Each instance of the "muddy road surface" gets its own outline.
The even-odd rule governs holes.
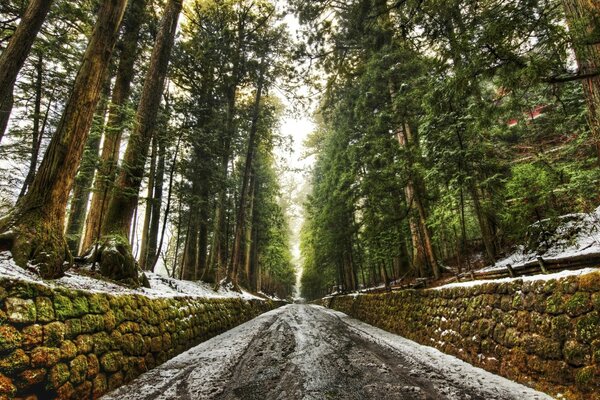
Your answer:
[[[276,400],[375,399],[416,399],[496,400],[513,399],[550,399],[549,396],[471,366],[457,359],[350,318],[343,314],[320,307],[294,304],[272,311],[197,346],[138,378],[131,383],[103,397],[107,400],[204,399]]]

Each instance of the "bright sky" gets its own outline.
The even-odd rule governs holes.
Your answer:
[[[288,136],[292,138],[291,153],[281,148],[277,149],[278,158],[283,165],[278,166],[283,172],[280,176],[280,182],[284,196],[288,194],[294,203],[290,211],[291,248],[297,273],[296,297],[300,297],[299,293],[300,287],[300,278],[302,271],[302,266],[300,256],[300,231],[304,222],[302,204],[297,204],[301,201],[299,195],[308,183],[308,173],[311,169],[314,161],[313,157],[304,158],[305,151],[304,143],[309,134],[314,130],[315,126],[311,117],[312,109],[296,112],[294,116],[285,116],[281,122],[280,132],[281,136]],[[289,13],[284,20],[288,27],[291,37],[295,39],[299,24],[297,18]],[[294,96],[279,92],[279,96],[287,107],[294,107]],[[309,87],[299,87],[298,94],[306,95],[309,91]],[[277,0],[278,7],[286,7],[287,0]]]

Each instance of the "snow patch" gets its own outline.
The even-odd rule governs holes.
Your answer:
[[[428,290],[437,290],[461,287],[471,287],[489,283],[507,283],[517,281],[521,281],[525,282],[532,281],[544,281],[564,278],[571,276],[579,276],[600,271],[600,268],[585,268],[578,270],[566,270],[555,273],[547,274],[541,274],[529,276],[510,278],[502,278],[491,280],[479,280],[463,282],[457,282],[433,288]]]
[[[80,273],[75,269],[67,271],[64,277],[54,280],[43,280],[34,272],[19,267],[14,261],[9,251],[0,252],[0,277],[36,283],[52,287],[64,287],[72,289],[101,293],[118,294],[137,294],[155,298],[189,297],[208,298],[241,298],[247,300],[265,300],[246,291],[238,292],[225,288],[220,288],[216,292],[210,284],[202,282],[183,281],[150,272],[145,272],[152,288],[143,288],[131,289],[109,281],[100,279]]]

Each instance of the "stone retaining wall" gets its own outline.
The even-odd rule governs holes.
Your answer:
[[[365,322],[453,355],[472,364],[556,396],[560,393],[570,399],[600,399],[600,271],[590,274],[546,281],[527,281],[517,280],[501,283],[487,283],[476,286],[451,288],[439,290],[410,290],[380,294],[335,297],[322,300],[323,305],[343,312]]]
[[[54,289],[38,284],[18,281],[0,280],[0,400],[12,398],[44,399],[48,398],[75,399],[95,398],[130,381],[142,373],[160,364],[195,345],[280,305],[269,301],[248,301],[236,298],[216,299],[188,298],[151,298],[140,295],[112,295],[62,289]]]

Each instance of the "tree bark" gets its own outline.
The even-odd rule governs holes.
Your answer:
[[[104,262],[104,253],[101,259],[101,272],[107,276],[117,279],[131,279],[135,281],[137,276],[137,268],[130,249],[125,247],[113,251],[115,242],[127,242],[118,238],[127,237],[131,223],[132,215],[138,200],[140,186],[143,175],[149,147],[157,117],[164,88],[171,52],[173,45],[179,16],[182,6],[182,0],[169,0],[166,6],[155,43],[135,119],[135,124],[126,149],[123,161],[123,167],[119,174],[108,205],[106,220],[102,228],[102,233],[106,238],[102,252],[109,250],[120,262],[116,263],[110,261]]]
[[[150,159],[150,169],[148,177],[147,197],[145,203],[145,208],[140,249],[140,253],[138,261],[139,265],[142,270],[146,270],[146,263],[148,255],[148,244],[149,230],[153,209],[152,205],[153,203],[154,179],[155,181],[157,154],[157,142],[156,137],[152,141],[152,147]]]
[[[78,254],[82,235],[91,187],[98,158],[98,154],[105,121],[108,99],[110,92],[110,80],[106,78],[101,101],[98,106],[83,156],[75,182],[71,197],[71,204],[66,227],[67,243],[72,254]]]
[[[142,268],[148,270],[152,268],[154,259],[158,256],[157,252],[158,236],[160,221],[162,201],[166,155],[165,140],[158,138],[158,158],[155,177],[154,180],[154,193],[152,201],[152,209],[150,227],[149,231],[148,246],[146,258],[146,265]]]
[[[81,158],[87,137],[100,96],[102,87],[126,4],[126,0],[104,0],[100,8],[96,24],[74,84],[73,89],[55,133],[28,193],[18,201],[11,213],[0,222],[0,231],[12,233],[3,235],[3,241],[9,241],[8,245],[17,264],[24,267],[30,262],[37,267],[40,274],[46,278],[53,278],[63,275],[65,267],[71,266],[72,258],[65,241],[63,230],[67,202]]]
[[[566,17],[573,39],[572,43],[579,69],[579,75],[593,75],[582,81],[588,110],[588,119],[597,156],[600,164],[600,75],[594,75],[600,68],[600,3],[596,0],[563,0]]]
[[[36,70],[36,79],[35,100],[33,120],[32,143],[29,167],[26,177],[18,197],[19,199],[25,195],[34,178],[37,166],[40,148],[48,118],[51,105],[53,99],[49,99],[43,119],[42,118],[41,110],[43,81],[43,58],[41,53],[35,66]]]
[[[0,55],[0,142],[4,134],[8,121],[12,107],[13,90],[18,74],[26,60],[31,50],[31,48],[54,0],[30,0],[18,26],[11,38],[6,48]]]
[[[251,172],[250,185],[250,190],[248,212],[248,222],[245,227],[244,246],[245,244],[244,263],[244,280],[250,290],[255,290],[254,274],[252,262],[252,249],[255,244],[252,241],[252,234],[254,226],[254,222],[255,214],[254,207],[256,184],[255,172]]]
[[[177,142],[173,158],[169,175],[169,181],[167,199],[160,238],[157,248],[156,255],[149,269],[154,272],[156,265],[162,249],[167,224],[171,206],[174,178],[182,135],[180,135]],[[179,247],[181,220],[181,201],[180,206],[177,225],[177,236],[175,254],[174,258],[177,259]],[[175,271],[176,261],[173,266],[173,276]],[[166,266],[164,267],[168,270]]]
[[[250,177],[254,156],[258,142],[257,136],[260,113],[260,105],[264,83],[264,59],[261,66],[260,75],[258,79],[257,87],[253,109],[253,115],[250,130],[241,191],[238,206],[233,247],[228,269],[227,279],[237,288],[238,284],[239,270],[242,257],[242,252],[241,243],[243,235],[246,214],[247,202],[250,185]]]
[[[134,67],[137,56],[140,31],[144,18],[147,0],[131,0],[124,18],[124,31],[123,36],[118,46],[120,50],[120,58],[109,108],[108,120],[98,169],[96,174],[90,208],[86,221],[85,232],[81,248],[88,249],[99,238],[102,221],[107,209],[110,191],[112,187],[117,169],[118,160],[122,134],[125,128],[127,117],[126,107],[131,91],[131,84],[135,74]]]

